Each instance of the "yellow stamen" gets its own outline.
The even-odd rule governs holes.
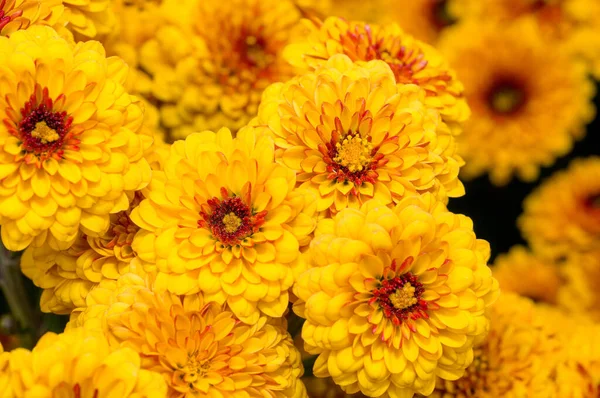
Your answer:
[[[351,172],[362,171],[371,161],[372,144],[358,134],[354,135],[348,135],[340,142],[336,143],[337,155],[333,160],[337,163],[347,168]]]
[[[514,112],[516,110],[524,103],[524,93],[519,89],[512,87],[504,87],[497,90],[492,94],[491,101],[491,105],[493,109],[497,112],[502,114]]]
[[[229,233],[233,233],[238,230],[238,229],[242,223],[242,220],[232,212],[223,217],[222,221],[224,226],[225,231]]]
[[[59,134],[53,129],[47,126],[45,120],[40,122],[36,123],[35,129],[31,132],[31,136],[38,139],[43,144],[54,142],[60,138]]]
[[[415,296],[415,288],[410,283],[406,283],[402,288],[397,290],[388,297],[390,301],[394,307],[401,310],[409,307],[417,303],[417,299]]]

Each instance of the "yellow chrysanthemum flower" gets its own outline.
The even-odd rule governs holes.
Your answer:
[[[478,21],[486,21],[486,24],[495,24],[501,29],[508,24],[519,18],[530,18],[540,27],[545,40],[551,42],[554,47],[558,46],[576,56],[581,56],[590,63],[596,75],[600,77],[600,3],[595,0],[490,0],[481,1],[460,0],[456,0],[455,11],[461,18]]]
[[[524,201],[524,212],[518,222],[523,235],[534,250],[547,256],[555,258],[569,255],[575,252],[583,252],[600,247],[600,157],[595,156],[585,159],[577,159],[573,161],[567,170],[558,172],[547,180]]]
[[[439,110],[445,122],[462,123],[469,117],[469,109],[462,95],[463,87],[456,79],[454,72],[450,70],[444,58],[432,47],[404,33],[397,24],[380,26],[367,24],[360,22],[347,22],[341,18],[331,17],[322,22],[315,20],[305,22],[308,33],[304,32],[300,41],[288,46],[284,54],[290,63],[303,69],[318,69],[334,54],[345,54],[354,62],[360,61],[383,60],[388,64],[394,73],[397,82],[403,84],[416,84],[426,91],[425,104]]]
[[[134,239],[133,248],[143,262],[147,272],[157,273],[156,289],[181,294],[193,294],[203,290],[207,300],[228,304],[234,313],[245,322],[255,323],[261,312],[274,317],[282,316],[288,304],[288,290],[293,282],[292,268],[300,261],[300,246],[308,244],[308,235],[314,230],[314,197],[308,193],[293,191],[296,184],[295,173],[284,166],[275,163],[273,143],[269,137],[256,138],[253,128],[241,130],[235,140],[226,128],[217,133],[207,132],[192,134],[184,141],[178,141],[172,145],[170,155],[165,161],[164,172],[157,172],[148,189],[147,198],[131,213],[132,220],[142,228]]]
[[[43,290],[40,302],[42,311],[68,315],[74,308],[85,306],[85,298],[91,289],[104,279],[117,279],[122,275],[132,272],[143,274],[141,267],[137,261],[133,261],[136,255],[131,246],[135,235],[139,228],[130,220],[130,213],[140,202],[143,198],[138,192],[131,202],[131,208],[110,216],[110,229],[100,237],[92,237],[81,234],[72,246],[65,251],[55,250],[47,244],[37,247],[30,246],[24,253],[21,259],[21,268],[24,274]]]
[[[556,303],[557,293],[562,284],[559,264],[553,261],[544,258],[531,252],[523,246],[514,246],[508,253],[499,255],[496,259],[492,268],[494,277],[498,280],[500,286],[503,291],[513,292],[531,299],[538,302],[543,302],[552,304]]]
[[[587,76],[584,66],[543,40],[536,26],[528,21],[522,21],[498,29],[484,24],[465,24],[447,35],[441,46],[465,87],[465,94],[472,111],[471,117],[458,141],[461,155],[465,158],[466,164],[462,170],[468,179],[487,172],[495,185],[502,185],[510,181],[514,174],[526,181],[532,181],[538,178],[540,167],[550,166],[556,158],[567,153],[571,148],[574,140],[582,137],[585,133],[585,124],[594,118],[594,107],[591,100],[594,93],[594,86]]]
[[[66,249],[74,242],[80,229],[88,236],[102,236],[110,227],[110,215],[129,208],[129,195],[147,185],[151,175],[150,167],[142,155],[153,139],[141,133],[143,112],[136,98],[127,94],[122,86],[127,73],[127,65],[119,58],[106,58],[100,43],[91,41],[75,45],[59,37],[55,31],[47,27],[33,26],[26,31],[17,31],[8,38],[0,37],[0,210],[0,221],[3,244],[10,250],[22,250],[36,238],[35,245],[40,246],[46,241],[55,249]]]
[[[155,37],[143,44],[139,60],[141,66],[152,78],[150,95],[157,100],[163,125],[170,129],[174,138],[183,138],[193,132],[226,127],[236,131],[249,122],[256,114],[263,90],[273,82],[284,81],[293,76],[293,68],[282,58],[282,52],[300,18],[300,11],[291,0],[244,0],[222,1],[188,0],[184,7],[179,0],[164,0],[159,12],[165,15],[166,22],[156,30]]]
[[[437,111],[425,105],[425,90],[411,84],[397,85],[394,73],[384,61],[371,61],[362,65],[355,65],[346,55],[333,55],[322,68],[284,83],[274,84],[265,91],[257,119],[253,122],[260,133],[274,137],[277,149],[276,157],[297,173],[298,185],[318,196],[317,211],[339,211],[347,207],[357,208],[366,201],[374,197],[386,204],[391,204],[406,196],[432,192],[441,200],[464,194],[464,187],[457,177],[462,160],[455,152],[454,139],[447,125],[443,123]]]
[[[113,346],[132,348],[144,358],[143,368],[162,374],[169,387],[167,398],[179,398],[196,396],[215,397],[271,397],[275,398],[292,397],[306,397],[300,378],[303,372],[300,356],[286,330],[285,320],[261,317],[251,325],[242,324],[229,309],[207,300],[200,294],[181,296],[168,292],[157,293],[150,283],[130,273],[117,281],[106,281],[91,293],[88,299],[88,309],[75,316],[72,322],[90,329],[103,328]]]
[[[559,335],[547,317],[543,316],[532,301],[511,293],[503,293],[499,300],[491,309],[489,334],[483,343],[474,349],[474,360],[467,370],[465,376],[455,381],[438,379],[435,393],[430,397],[437,398],[455,397],[460,398],[536,397],[546,397],[550,398],[569,397],[557,395],[558,388],[555,379],[556,366],[561,362],[567,352]]]
[[[58,335],[54,333],[46,333],[39,341],[34,349],[30,351],[20,348],[9,353],[1,354],[0,363],[4,361],[5,367],[0,376],[0,383],[7,378],[10,384],[9,389],[1,389],[3,398],[49,397],[100,398],[162,398],[166,396],[167,386],[160,374],[140,368],[143,362],[135,351],[129,348],[111,348],[105,336],[100,333],[77,328]]]
[[[582,314],[596,321],[600,321],[600,251],[597,247],[596,250],[583,254],[572,254],[569,258],[568,262],[561,270],[561,274],[564,279],[563,286],[559,289],[557,298],[558,306],[573,314]]]
[[[51,26],[57,23],[58,19],[62,16],[64,9],[62,0],[0,0],[0,36],[8,36],[18,30],[26,29],[31,25],[38,24],[49,25]]]
[[[459,378],[472,360],[472,347],[476,339],[483,339],[489,324],[483,312],[499,295],[498,285],[486,264],[489,254],[489,245],[484,241],[476,239],[471,220],[465,216],[452,214],[431,194],[402,199],[392,210],[378,201],[368,201],[359,209],[345,209],[334,217],[320,222],[307,254],[308,270],[300,275],[293,291],[299,299],[293,309],[306,320],[302,332],[306,351],[319,355],[314,366],[314,374],[319,377],[330,377],[348,393],[361,392],[370,397],[412,397],[414,393],[429,394],[433,391],[436,376],[452,380]]]
[[[535,310],[541,316],[546,326],[554,329],[555,333],[560,340],[561,349],[560,358],[553,358],[556,366],[551,375],[553,391],[553,395],[548,394],[547,397],[566,398],[598,397],[600,393],[600,325],[584,312],[574,313],[569,310],[561,310],[554,306],[541,305]]]
[[[113,0],[61,0],[65,7],[65,14],[63,18],[67,23],[67,27],[75,34],[77,39],[85,40],[110,33],[116,22],[115,13],[112,6]]]

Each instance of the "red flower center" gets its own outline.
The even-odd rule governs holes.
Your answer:
[[[217,239],[225,246],[234,246],[239,244],[246,238],[259,231],[260,227],[264,224],[267,211],[263,211],[255,214],[251,211],[249,198],[243,199],[237,196],[230,196],[225,188],[221,188],[222,200],[215,197],[209,200],[203,205],[200,214],[202,219],[198,221],[199,227],[208,228]]]
[[[386,279],[382,280],[379,287],[373,291],[372,303],[377,302],[387,318],[391,319],[395,325],[399,325],[408,319],[428,318],[426,311],[428,307],[427,302],[421,299],[424,289],[423,285],[419,282],[416,276],[410,273],[406,273],[392,279]]]
[[[383,154],[377,153],[381,146],[372,146],[370,134],[358,131],[344,130],[340,120],[337,116],[335,119],[335,129],[332,133],[330,141],[319,145],[319,149],[327,166],[328,178],[340,182],[349,182],[354,184],[356,188],[361,186],[365,182],[369,182],[375,184],[378,177],[377,168],[384,166],[387,162]],[[368,125],[369,132],[372,124],[372,119],[370,111],[358,111],[358,124],[363,126]],[[389,142],[388,137],[383,142]],[[355,188],[353,194],[358,194]]]
[[[500,79],[492,85],[487,95],[487,100],[489,108],[495,113],[501,115],[513,115],[521,111],[527,103],[527,94],[524,86],[514,79],[507,78],[505,79]]]
[[[426,68],[428,63],[422,51],[415,49],[408,49],[402,41],[400,37],[383,39],[374,37],[371,28],[368,24],[363,27],[356,26],[353,31],[348,31],[344,34],[340,35],[339,39],[346,53],[354,60],[381,60],[387,63],[394,73],[397,82],[407,84],[416,84],[425,87],[425,83],[439,81],[448,82],[451,78],[445,71],[438,75],[434,75],[415,77],[414,75]],[[427,89],[429,95],[436,94]]]
[[[587,211],[593,215],[600,217],[600,193],[596,193],[598,194],[593,194],[589,196],[584,199],[584,206]]]
[[[73,119],[72,117],[67,116],[66,112],[57,112],[53,111],[53,101],[49,98],[48,89],[44,88],[41,93],[41,98],[38,98],[38,90],[34,92],[21,110],[21,120],[18,125],[18,136],[22,143],[22,148],[27,152],[37,155],[41,160],[50,157],[54,154],[62,155],[62,149],[65,138],[69,132]]]

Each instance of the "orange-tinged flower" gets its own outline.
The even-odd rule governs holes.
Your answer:
[[[144,369],[162,374],[169,387],[167,397],[172,398],[199,396],[206,397],[245,397],[259,398],[307,397],[300,379],[303,372],[300,356],[286,330],[286,320],[261,317],[253,324],[247,325],[239,321],[231,311],[214,302],[209,302],[200,294],[181,296],[168,292],[158,293],[149,282],[130,274],[116,281],[106,281],[89,295],[88,309],[74,317],[73,323],[91,329],[101,328],[105,330],[112,346],[132,348],[142,356]]]
[[[150,95],[158,101],[162,124],[170,129],[174,138],[185,138],[189,133],[210,129],[214,130],[224,127],[236,131],[248,123],[256,115],[262,92],[270,83],[284,81],[293,76],[293,69],[282,57],[283,50],[300,19],[300,12],[291,0],[249,0],[217,1],[191,0],[182,5],[180,0],[163,2],[160,10],[166,17],[166,22],[158,30],[154,38],[146,42],[141,49],[140,62],[142,67],[152,78]]]
[[[557,298],[558,306],[572,314],[584,315],[596,321],[600,321],[600,251],[597,247],[595,250],[584,254],[578,253],[571,254],[561,271],[561,275],[564,279],[564,283],[559,290]]]
[[[136,255],[131,246],[134,237],[139,228],[130,219],[130,213],[140,202],[144,198],[138,192],[131,201],[131,208],[110,216],[110,229],[100,237],[87,236],[82,233],[68,250],[54,250],[50,245],[45,244],[40,247],[31,246],[26,250],[21,259],[21,268],[24,274],[43,290],[40,302],[42,311],[68,315],[74,308],[85,306],[85,298],[94,287],[104,279],[117,279],[122,275],[132,272],[143,274],[141,266],[138,261],[134,261]]]
[[[469,109],[462,95],[463,88],[443,57],[432,47],[404,33],[397,24],[379,26],[357,22],[347,22],[341,18],[331,17],[322,22],[318,20],[304,21],[309,34],[303,32],[302,39],[286,48],[285,56],[293,65],[306,69],[315,69],[325,64],[332,55],[345,54],[354,62],[360,61],[383,60],[388,64],[394,73],[397,82],[401,84],[415,84],[426,90],[425,104],[439,110],[444,121],[462,123],[469,117]]]
[[[391,204],[406,196],[432,192],[441,200],[464,194],[463,184],[456,178],[462,159],[455,154],[454,139],[447,125],[443,123],[437,110],[425,106],[425,90],[411,84],[397,85],[394,73],[385,62],[375,60],[357,66],[347,56],[338,54],[331,57],[320,69],[283,83],[274,84],[265,91],[257,119],[253,122],[259,132],[275,138],[276,158],[296,172],[299,186],[313,192],[318,198],[317,211],[330,210],[334,212],[350,207],[358,208],[365,201],[375,198],[386,204]]]
[[[465,88],[465,94],[472,112],[462,134],[457,138],[459,153],[465,158],[466,164],[462,171],[466,178],[472,178],[488,172],[492,182],[497,185],[507,184],[515,174],[524,181],[532,181],[538,178],[540,168],[552,165],[557,157],[564,155],[570,150],[575,139],[581,138],[585,133],[585,126],[594,116],[595,110],[591,99],[594,93],[594,86],[588,78],[584,65],[544,40],[536,25],[526,20],[497,28],[479,23],[466,23],[449,33],[440,45]]]
[[[163,398],[167,392],[167,386],[160,374],[142,368],[143,359],[133,350],[129,348],[110,347],[106,337],[101,333],[81,328],[77,328],[58,335],[54,333],[46,333],[38,342],[34,349],[30,351],[20,348],[8,353],[0,354],[0,383],[8,378],[10,385],[9,389],[1,389],[3,398],[41,397],[108,398],[116,397],[131,398]]]
[[[567,169],[556,173],[541,184],[524,202],[524,212],[518,222],[523,235],[534,250],[551,258],[558,258],[592,250],[600,247],[600,157],[596,156],[584,159],[575,159]]]
[[[119,58],[106,58],[100,43],[91,41],[75,45],[63,39],[50,27],[32,26],[26,31],[17,31],[8,38],[0,37],[0,171],[0,221],[3,244],[10,250],[22,250],[32,242],[39,247],[46,241],[55,249],[66,249],[75,241],[80,229],[88,236],[102,236],[110,227],[110,215],[127,209],[133,192],[146,186],[151,176],[150,167],[142,155],[152,142],[151,137],[142,134],[143,111],[136,98],[124,92],[123,85],[128,67]]]
[[[560,273],[561,265],[554,261],[535,254],[522,246],[514,246],[508,253],[504,254],[498,255],[492,268],[494,276],[498,281],[502,291],[506,291],[513,292],[531,299],[537,302],[543,302],[555,305],[558,291],[562,284]]]
[[[330,377],[348,393],[360,392],[371,397],[411,397],[415,392],[427,395],[433,391],[436,376],[450,380],[458,379],[473,359],[472,345],[484,337],[489,325],[483,312],[499,295],[498,285],[486,264],[489,254],[489,244],[475,237],[471,220],[464,216],[452,214],[431,193],[403,199],[392,209],[377,201],[368,201],[359,209],[345,209],[329,219],[320,222],[307,254],[308,270],[301,274],[293,290],[299,299],[293,309],[306,320],[302,332],[306,350],[312,354],[319,354],[314,367],[314,374],[319,377]]]
[[[485,341],[474,349],[474,360],[467,370],[465,376],[457,380],[438,380],[435,393],[431,397],[438,398],[446,397],[469,398],[526,397],[574,397],[578,395],[558,395],[559,385],[556,374],[557,368],[566,357],[567,349],[563,340],[552,323],[552,317],[539,310],[532,301],[511,293],[503,293],[497,303],[490,310],[490,330]],[[559,380],[568,383],[574,380]],[[557,310],[551,311],[556,316]]]
[[[165,163],[163,172],[156,172],[145,199],[130,215],[141,230],[134,239],[133,248],[149,273],[157,273],[156,290],[191,295],[203,290],[207,300],[228,304],[234,313],[245,322],[255,323],[261,312],[274,317],[282,316],[288,304],[288,290],[293,282],[293,269],[300,261],[300,247],[308,243],[308,237],[315,227],[313,196],[306,192],[296,192],[294,188],[296,184],[295,173],[282,165],[275,163],[273,143],[269,137],[257,138],[252,128],[241,130],[235,140],[226,128],[216,133],[208,132],[192,134],[184,141],[175,142]]]
[[[64,8],[61,0],[0,0],[0,36],[8,36],[18,30],[27,29],[30,25],[39,24],[52,26],[56,23],[63,13]]]
[[[600,76],[600,3],[594,0],[487,0],[483,1],[453,0],[456,2],[454,11],[461,19],[483,21],[487,24],[494,24],[501,29],[509,23],[521,18],[531,19],[540,28],[545,40],[551,43],[553,47],[566,51],[589,62],[592,69],[596,76]]]

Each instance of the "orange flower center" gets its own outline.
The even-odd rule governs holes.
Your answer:
[[[246,202],[237,196],[231,197],[225,188],[221,188],[222,200],[216,197],[209,200],[203,205],[200,214],[202,219],[198,221],[199,227],[208,228],[216,239],[226,246],[234,246],[239,244],[246,238],[259,231],[260,227],[264,224],[267,213],[266,211],[254,214],[249,205],[249,198],[246,198]]]
[[[519,84],[513,81],[507,80],[509,81],[501,81],[493,85],[488,95],[488,105],[493,112],[500,115],[511,115],[520,112],[526,103],[526,93],[523,87]]]
[[[49,97],[48,89],[44,88],[41,92],[41,98],[38,91],[34,92],[21,110],[21,117],[16,134],[22,143],[22,148],[27,152],[32,153],[42,160],[55,154],[61,157],[62,153],[63,142],[68,134],[73,120],[73,118],[67,116],[66,112],[57,112],[53,111],[53,102]]]
[[[448,0],[432,0],[430,5],[431,9],[431,15],[432,21],[438,30],[442,30],[443,28],[447,27],[456,23],[457,21],[456,17],[449,12],[448,4]]]

